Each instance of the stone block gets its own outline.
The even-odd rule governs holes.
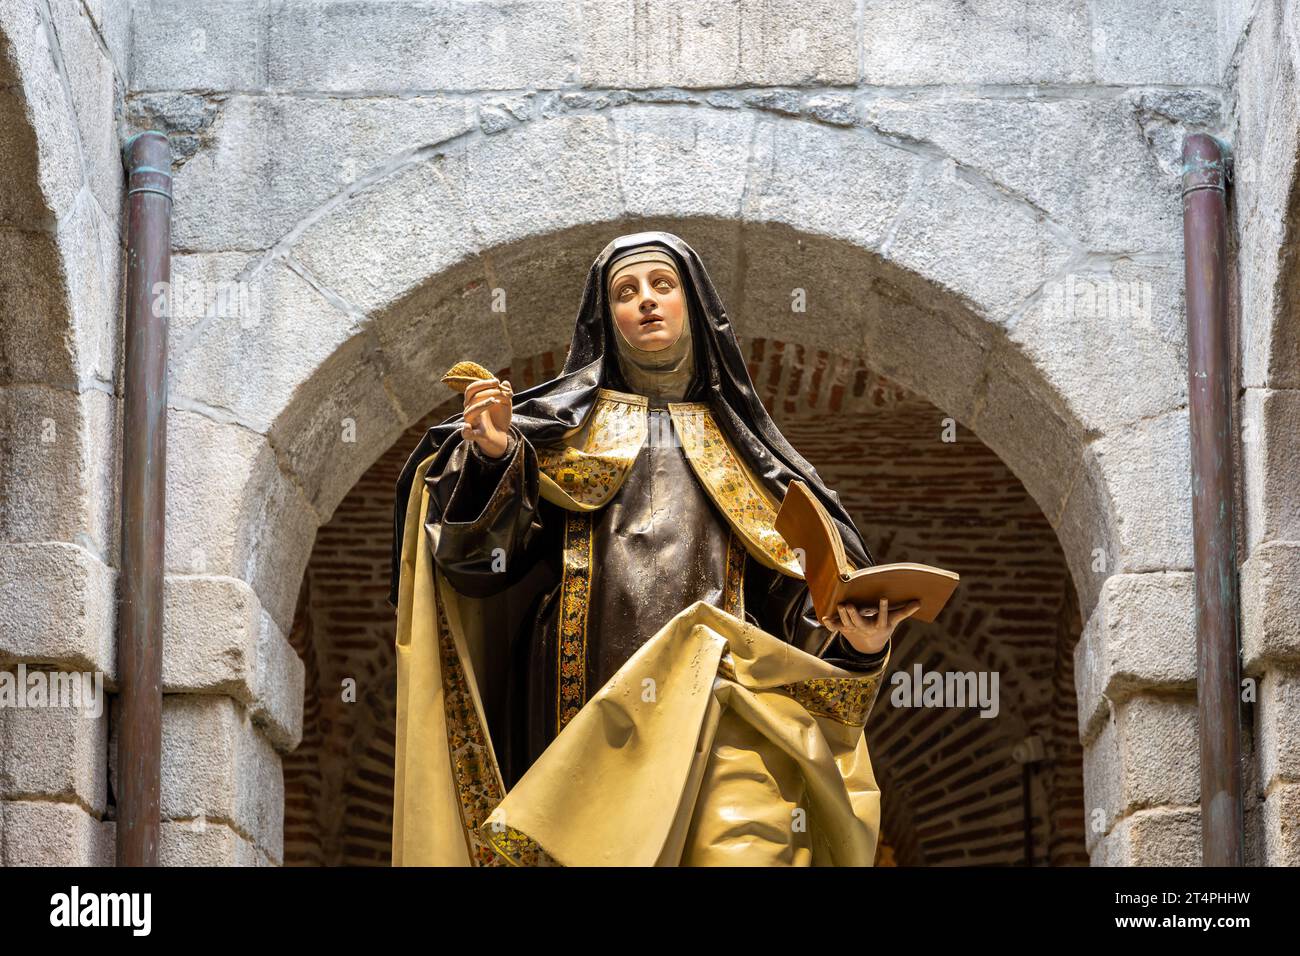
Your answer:
[[[847,241],[867,249],[878,249],[886,242],[891,225],[908,211],[903,206],[922,167],[921,157],[872,137],[862,131],[830,128],[808,123],[764,119],[756,131],[749,179],[742,212],[746,221],[783,224],[799,230]]]
[[[865,0],[863,7],[862,41],[863,79],[868,84],[886,86],[972,84],[1083,83],[1091,78],[1088,5],[1084,0],[1028,5],[1011,0],[985,0],[975,3],[950,0]]]
[[[1214,85],[1219,81],[1216,6],[1220,0],[1150,0],[1138,5],[1119,0],[1095,0],[1090,6],[1095,81],[1102,84]]]
[[[1267,542],[1256,547],[1241,567],[1240,578],[1242,609],[1242,649],[1244,671],[1257,672],[1271,662],[1294,662],[1300,659],[1300,544],[1288,542]]]
[[[1201,862],[1200,812],[1198,808],[1156,808],[1137,812],[1121,821],[1112,832],[1091,849],[1091,865],[1119,867],[1147,866],[1156,867],[1199,867]]]
[[[205,90],[224,91],[265,89],[266,81],[268,0],[213,0],[197,6],[187,0],[142,0],[134,5],[131,57],[131,90]]]
[[[1300,676],[1291,671],[1275,669],[1265,674],[1259,684],[1258,725],[1259,729],[1258,748],[1260,759],[1261,790],[1266,793],[1282,784],[1300,779]]]
[[[611,113],[620,167],[620,183],[628,214],[644,216],[710,216],[734,218],[739,214],[748,172],[755,120],[754,113],[706,111],[693,106],[629,106]]]
[[[1106,578],[1099,600],[1074,650],[1074,667],[1079,715],[1080,739],[1085,743],[1097,733],[1115,702],[1148,688],[1194,688],[1196,679],[1196,601],[1193,575],[1188,572],[1158,572],[1141,574],[1114,574]]]
[[[271,86],[286,90],[404,93],[412,91],[502,89],[561,86],[576,81],[581,30],[577,0],[497,0],[468,4],[451,0],[357,3],[344,0],[288,0],[276,4],[275,16],[269,20],[268,68]]]
[[[176,171],[174,242],[187,250],[264,249],[283,239],[333,199],[420,149],[451,139],[473,128],[474,120],[469,100],[438,95],[380,99],[234,96],[224,101],[201,135],[203,147]]]
[[[0,708],[0,799],[28,799],[34,797],[72,803],[101,817],[105,810],[107,798],[107,769],[108,689],[102,678],[97,682],[89,671],[84,682],[74,673],[53,674],[42,668],[41,679],[47,689],[47,701],[58,701],[59,706],[19,707],[9,705]],[[28,666],[23,672],[10,664],[2,669],[16,681],[23,675],[30,686],[36,669]],[[75,699],[87,690],[96,696],[92,699]],[[68,678],[79,682],[79,686],[72,690]],[[61,683],[65,692],[52,689]]]
[[[329,384],[311,385],[321,366],[345,344],[362,334],[362,319],[342,303],[335,302],[282,262],[273,261],[260,271],[246,277],[250,264],[240,256],[178,256],[173,264],[173,308],[180,311],[171,362],[173,394],[193,399],[206,406],[227,411],[249,428],[265,433],[295,399],[316,400],[329,391]]]
[[[111,826],[103,823],[75,803],[32,800],[0,800],[0,866],[46,866],[67,867],[112,866],[114,857]]]
[[[852,84],[858,79],[855,4],[841,0],[771,0],[760,5],[710,0],[648,0],[622,0],[616,3],[584,0],[581,76],[585,86],[644,88],[654,87],[805,86]]]
[[[1111,834],[1136,812],[1159,807],[1197,805],[1199,801],[1199,754],[1196,698],[1181,698],[1136,696],[1114,704],[1112,717],[1084,752],[1084,816],[1090,825],[1096,816],[1104,817],[1106,832]],[[1093,852],[1102,835],[1091,825],[1086,827],[1089,852]]]
[[[1244,495],[1246,511],[1247,548],[1252,551],[1263,542],[1277,540],[1300,541],[1300,444],[1295,440],[1300,431],[1300,390],[1247,389],[1241,408]]]
[[[47,542],[28,544],[0,544],[0,624],[0,661],[37,661],[77,670],[103,671],[110,686],[116,675],[115,645],[116,609],[115,571],[85,550],[74,545]]]
[[[989,184],[968,178],[949,160],[932,161],[912,189],[880,252],[897,266],[917,272],[964,299],[975,312],[999,327],[1007,327],[1048,279],[1057,276],[1076,249],[1029,204],[999,192]]]
[[[228,697],[201,695],[166,695],[163,706],[163,746],[161,812],[167,821],[226,825],[278,863],[282,863],[283,841],[284,785],[279,756],[252,723],[244,709]]]

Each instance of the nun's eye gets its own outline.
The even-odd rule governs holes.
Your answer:
[[[672,286],[671,282],[665,278],[661,278],[655,281],[656,288],[661,288],[665,291],[671,290]]]

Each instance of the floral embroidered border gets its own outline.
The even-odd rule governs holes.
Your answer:
[[[470,857],[476,866],[501,865],[496,853],[478,829],[504,797],[504,785],[469,689],[467,678],[456,650],[444,608],[442,596],[434,588],[438,619],[440,666],[443,689],[449,755]]]
[[[706,403],[669,403],[669,409],[688,460],[702,483],[727,516],[734,529],[753,546],[755,555],[765,564],[791,576],[803,579],[802,570],[794,551],[774,527],[778,505],[751,474],[714,421]]]
[[[591,512],[566,512],[562,581],[557,629],[557,694],[556,717],[558,733],[581,708],[586,700],[587,620],[591,589],[591,572],[593,520]]]
[[[593,510],[606,504],[621,486],[648,433],[647,397],[600,388],[596,402],[586,422],[560,444],[537,449],[539,471],[551,482],[542,482],[542,496],[567,510]]]
[[[512,827],[489,823],[482,826],[480,831],[484,839],[488,841],[500,860],[506,865],[522,867],[558,867],[564,865],[557,861],[535,841],[526,834]]]
[[[883,676],[883,667],[881,672],[870,677],[850,678],[815,678],[784,685],[782,689],[814,716],[825,717],[850,726],[864,726],[875,701]]]
[[[733,530],[729,533],[723,601],[723,609],[739,619],[744,621],[744,595],[743,591],[745,558],[747,553],[742,542]]]

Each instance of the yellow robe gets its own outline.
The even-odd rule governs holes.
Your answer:
[[[398,696],[393,839],[393,865],[872,865],[879,834],[880,800],[863,729],[889,660],[867,673],[843,670],[703,601],[683,609],[636,653],[579,711],[507,795],[494,755],[474,671],[485,643],[482,600],[459,595],[432,561],[426,530],[428,457],[417,471],[406,513],[397,617]],[[781,560],[783,543],[748,500],[742,511],[750,544]],[[716,499],[731,484],[700,478]],[[691,463],[698,469],[712,460],[701,453]],[[723,441],[709,455],[728,453]]]

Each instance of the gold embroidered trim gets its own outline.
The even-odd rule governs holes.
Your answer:
[[[782,689],[814,716],[825,717],[850,726],[864,726],[874,703],[883,677],[883,666],[881,672],[865,678],[815,678],[784,685]]]
[[[491,845],[501,860],[507,865],[521,867],[558,867],[563,865],[550,856],[540,845],[526,834],[511,827],[488,823],[481,828],[482,835]]]
[[[733,530],[729,533],[723,601],[723,609],[740,620],[744,621],[744,568],[746,553],[744,545]]]
[[[716,424],[706,403],[669,403],[670,413],[687,457],[697,476],[756,558],[765,565],[793,577],[803,579],[801,567],[793,550],[774,527],[778,505],[752,474]]]
[[[439,648],[449,755],[466,839],[471,860],[475,866],[501,865],[496,853],[478,829],[504,797],[504,784],[482,727],[449,627],[441,596],[434,588],[440,638]]]
[[[558,733],[581,708],[586,700],[587,619],[591,588],[591,567],[593,523],[590,512],[566,512],[562,581],[557,629],[557,697],[556,716]]]
[[[586,511],[598,509],[609,501],[621,486],[647,435],[647,397],[602,388],[597,390],[597,399],[586,421],[557,444],[538,448],[537,453],[542,497],[569,511]]]

